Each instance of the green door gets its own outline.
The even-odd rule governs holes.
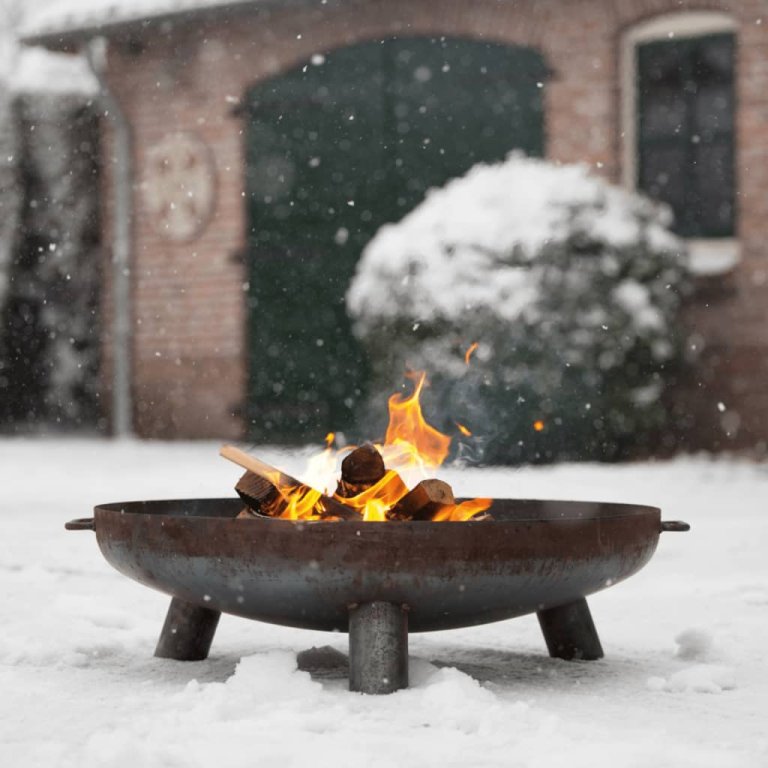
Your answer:
[[[320,439],[327,431],[354,430],[356,407],[365,393],[368,367],[345,312],[344,298],[362,250],[382,224],[398,220],[422,200],[427,190],[467,171],[475,162],[499,160],[516,147],[533,156],[543,154],[541,85],[546,72],[541,57],[532,50],[460,40],[415,38],[371,42],[315,57],[303,67],[251,89],[247,95],[246,156],[246,189],[249,230],[249,319],[250,373],[247,415],[251,440],[292,443]]]

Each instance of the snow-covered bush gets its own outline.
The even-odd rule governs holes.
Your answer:
[[[538,461],[565,458],[615,459],[643,448],[667,421],[663,392],[673,378],[681,358],[677,312],[688,283],[683,245],[669,230],[670,211],[591,175],[586,166],[553,164],[513,154],[502,164],[474,166],[467,174],[430,193],[423,203],[398,223],[384,226],[366,248],[347,296],[348,308],[374,368],[374,398],[400,381],[404,367],[427,369],[432,382],[427,404],[437,423],[461,422],[485,441],[483,459],[495,462]],[[464,354],[475,341],[479,344],[467,365]]]

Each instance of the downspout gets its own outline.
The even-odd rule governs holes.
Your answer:
[[[128,437],[133,433],[131,379],[132,365],[131,342],[130,272],[133,245],[132,238],[132,176],[132,134],[130,125],[117,99],[110,89],[104,73],[106,63],[107,41],[102,36],[89,40],[86,46],[86,57],[91,70],[98,82],[100,101],[114,128],[113,194],[114,198],[112,257],[112,337],[113,359],[112,392],[112,431],[115,438]]]

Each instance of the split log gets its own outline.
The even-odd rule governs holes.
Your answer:
[[[272,516],[278,516],[280,506],[284,500],[274,484],[265,478],[250,471],[246,471],[235,486],[235,490],[247,506],[237,517],[248,517],[257,514]]]
[[[278,505],[283,506],[285,499],[285,494],[289,492],[297,492],[302,494],[313,492],[318,494],[318,499],[316,505],[317,513],[323,517],[336,518],[347,520],[359,520],[360,516],[357,511],[299,481],[295,478],[233,446],[227,445],[220,448],[220,455],[247,470],[260,478],[275,489]],[[267,486],[261,486],[264,492]]]
[[[414,488],[401,498],[392,510],[392,518],[423,521],[432,519],[434,515],[446,507],[455,505],[455,500],[451,486],[442,480],[434,479],[426,479],[417,484]]]
[[[371,443],[365,443],[348,454],[342,462],[341,469],[341,477],[336,489],[336,495],[343,498],[350,498],[359,495],[383,479],[386,473],[383,457]]]

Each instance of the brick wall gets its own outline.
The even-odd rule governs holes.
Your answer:
[[[768,239],[768,0],[729,2],[686,2],[678,0],[540,0],[459,2],[444,0],[359,0],[342,3],[240,11],[205,26],[181,22],[147,30],[130,41],[114,41],[109,58],[109,80],[133,123],[137,171],[135,260],[133,271],[136,424],[141,435],[171,437],[238,437],[244,432],[240,416],[247,376],[245,266],[237,256],[244,248],[243,143],[240,119],[232,114],[233,105],[253,83],[294,67],[319,51],[396,34],[441,34],[530,46],[540,49],[553,73],[545,89],[546,154],[554,160],[587,162],[616,182],[622,177],[619,61],[622,34],[633,25],[663,13],[705,9],[730,12],[737,22],[738,56],[737,162],[739,183],[739,236],[744,257],[732,274],[706,282],[687,319],[710,361],[690,385],[699,395],[683,421],[693,426],[692,446],[753,445],[768,438],[768,405],[759,373],[768,365],[768,347],[763,332],[768,303],[768,269],[764,263],[763,242]],[[193,130],[213,148],[217,171],[217,199],[213,217],[199,238],[185,244],[172,243],[153,230],[143,209],[141,186],[145,150],[172,130]],[[731,412],[724,426],[716,404],[725,401]]]

